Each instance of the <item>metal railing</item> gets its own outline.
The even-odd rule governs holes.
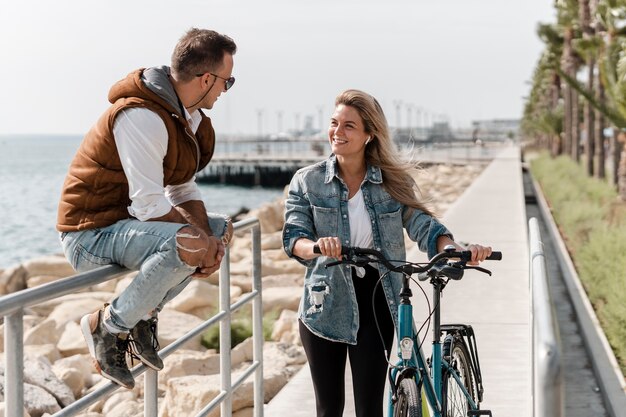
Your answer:
[[[537,219],[533,217],[529,221],[530,283],[531,287],[532,343],[533,395],[533,416],[538,417],[562,417],[564,413],[564,389],[562,371],[560,337],[548,286],[545,257]]]
[[[254,385],[254,417],[263,417],[264,392],[263,383],[263,344],[261,282],[261,235],[259,219],[253,218],[234,223],[234,231],[252,230],[252,276],[253,282],[252,291],[231,305],[230,300],[230,250],[227,249],[221,265],[219,277],[219,312],[160,351],[160,357],[165,358],[193,338],[199,335],[215,323],[220,322],[220,360],[221,392],[197,414],[197,417],[206,416],[219,404],[222,417],[232,416],[232,393],[253,373],[255,374]],[[117,265],[110,265],[40,286],[24,290],[0,297],[0,316],[4,316],[5,377],[4,379],[5,417],[23,417],[24,391],[23,318],[24,308],[52,299],[116,278],[129,271]],[[253,342],[253,363],[245,369],[236,381],[231,382],[231,315],[248,302],[252,302]],[[144,417],[158,417],[158,372],[148,368],[142,364],[131,369],[134,378],[144,372]],[[65,417],[74,416],[85,408],[108,395],[120,387],[112,382],[108,382],[98,389],[84,396],[56,413],[52,417]]]

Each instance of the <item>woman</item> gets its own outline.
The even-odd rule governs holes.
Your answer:
[[[342,245],[377,248],[390,259],[406,259],[403,230],[431,257],[450,244],[463,249],[453,241],[452,235],[417,198],[417,186],[409,173],[413,166],[402,159],[395,149],[382,108],[373,96],[357,90],[346,90],[337,97],[328,132],[332,155],[326,160],[299,170],[292,179],[287,200],[283,238],[285,253],[306,266],[304,292],[299,311],[300,335],[310,366],[316,397],[317,417],[342,416],[345,396],[344,380],[346,357],[350,359],[357,417],[382,416],[384,389],[389,352],[393,341],[401,281],[399,274],[390,274],[374,294],[375,284],[386,270],[367,266],[364,273],[347,265],[325,269],[328,258],[340,258]],[[491,252],[491,248],[478,245],[469,245],[474,263],[484,260]],[[383,347],[372,311],[372,295],[384,343]],[[314,244],[319,246],[322,255],[313,253]]]

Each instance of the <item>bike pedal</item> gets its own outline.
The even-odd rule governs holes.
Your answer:
[[[489,410],[468,410],[467,415],[468,417],[475,416],[482,416],[480,415],[492,416],[492,412]]]

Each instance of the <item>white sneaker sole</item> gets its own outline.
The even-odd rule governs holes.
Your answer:
[[[89,322],[89,315],[86,315],[81,318],[80,325],[81,329],[89,351],[92,358],[93,363],[96,370],[99,374],[117,384],[128,389],[133,389],[134,385],[130,386],[124,384],[120,381],[103,371],[99,363],[96,358],[95,351],[95,347],[93,339],[92,333]]]
[[[80,325],[81,329],[89,351],[91,356],[95,359],[95,347],[90,326],[89,321],[89,315],[86,315],[81,318]]]

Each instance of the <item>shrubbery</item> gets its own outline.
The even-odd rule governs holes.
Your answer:
[[[589,177],[585,174],[584,168],[565,155],[552,160],[546,153],[532,160],[531,169],[533,175],[540,184],[552,210],[553,215],[567,246],[579,276],[617,358],[623,373],[626,374],[626,203],[620,201],[614,187],[604,181]]]

